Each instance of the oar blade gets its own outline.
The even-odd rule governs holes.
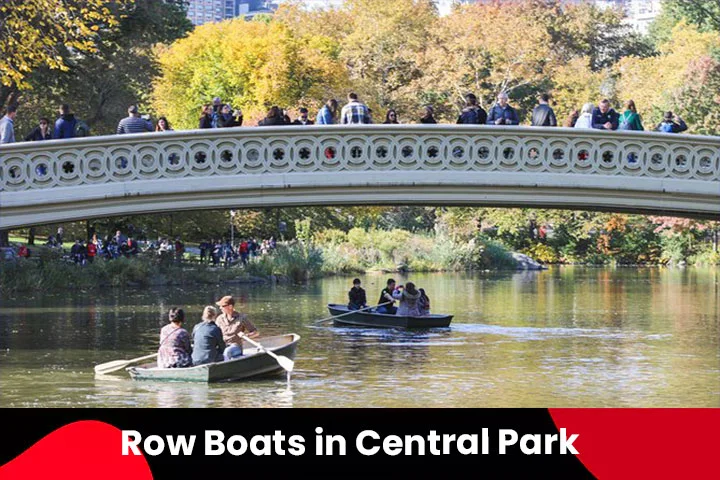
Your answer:
[[[281,367],[285,370],[289,372],[292,372],[294,368],[294,361],[284,356],[277,356],[276,359]]]
[[[94,368],[95,373],[100,374],[110,373],[117,370],[121,369],[129,363],[125,360],[117,360],[96,366]]]

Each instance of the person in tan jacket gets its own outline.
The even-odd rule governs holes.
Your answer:
[[[226,361],[242,356],[242,337],[254,338],[260,335],[253,323],[248,319],[246,315],[234,310],[235,302],[233,296],[225,296],[215,303],[221,308],[222,312],[215,320],[216,325],[221,329],[225,343],[228,345],[223,354]]]

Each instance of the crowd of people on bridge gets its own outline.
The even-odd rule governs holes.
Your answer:
[[[374,123],[372,110],[360,100],[356,93],[349,93],[347,103],[341,108],[337,99],[329,99],[318,111],[313,122],[308,108],[301,106],[298,110],[299,116],[293,121],[287,111],[273,105],[257,126],[297,126],[341,124],[346,125],[369,124]],[[628,100],[619,114],[608,99],[602,99],[596,107],[593,103],[586,103],[578,110],[574,110],[561,125],[565,127],[590,129],[644,131],[644,125],[633,100]],[[465,95],[465,105],[457,119],[457,124],[504,125],[520,125],[520,116],[516,108],[510,105],[508,93],[502,92],[497,96],[497,102],[487,111],[479,105],[477,97],[472,92]],[[76,118],[68,105],[61,105],[53,127],[47,117],[40,118],[37,126],[24,137],[25,141],[37,141],[81,137],[89,135],[90,129],[86,123]],[[198,129],[239,127],[244,125],[243,112],[216,96],[212,102],[201,106]],[[116,134],[125,134],[173,131],[167,117],[160,117],[154,125],[149,115],[141,114],[137,105],[131,105],[128,109],[128,116],[119,121]],[[530,126],[539,127],[555,127],[560,125],[553,109],[550,105],[550,95],[545,93],[538,97],[538,103],[532,112]],[[0,143],[15,143],[14,121],[17,113],[17,105],[9,105],[0,121]],[[655,132],[680,133],[688,129],[687,124],[677,115],[669,110],[654,128]],[[415,122],[422,124],[436,124],[433,106],[423,106],[423,114]],[[399,113],[394,109],[389,109],[385,114],[383,124],[401,124]]]

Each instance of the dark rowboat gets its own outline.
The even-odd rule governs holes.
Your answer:
[[[244,355],[240,358],[224,362],[219,362],[184,368],[158,368],[156,363],[126,368],[133,380],[210,382],[234,381],[282,370],[277,361],[251,344],[244,342],[243,347]],[[256,339],[262,346],[278,355],[282,355],[294,360],[300,336],[296,334],[277,336]]]
[[[425,316],[404,316],[376,313],[371,311],[353,312],[345,305],[335,304],[328,304],[329,313],[333,316],[347,314],[333,320],[334,326],[354,326],[384,328],[415,328],[420,329],[449,327],[454,315],[449,315],[433,314]]]

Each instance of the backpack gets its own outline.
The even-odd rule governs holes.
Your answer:
[[[81,120],[77,120],[74,127],[74,137],[84,137],[89,136],[90,131],[89,127],[85,122]]]
[[[620,119],[618,130],[634,130],[631,121],[633,117],[633,114],[627,115],[623,114]]]
[[[660,124],[659,131],[661,132],[670,133],[674,133],[673,127],[673,123],[668,123],[664,122]]]

